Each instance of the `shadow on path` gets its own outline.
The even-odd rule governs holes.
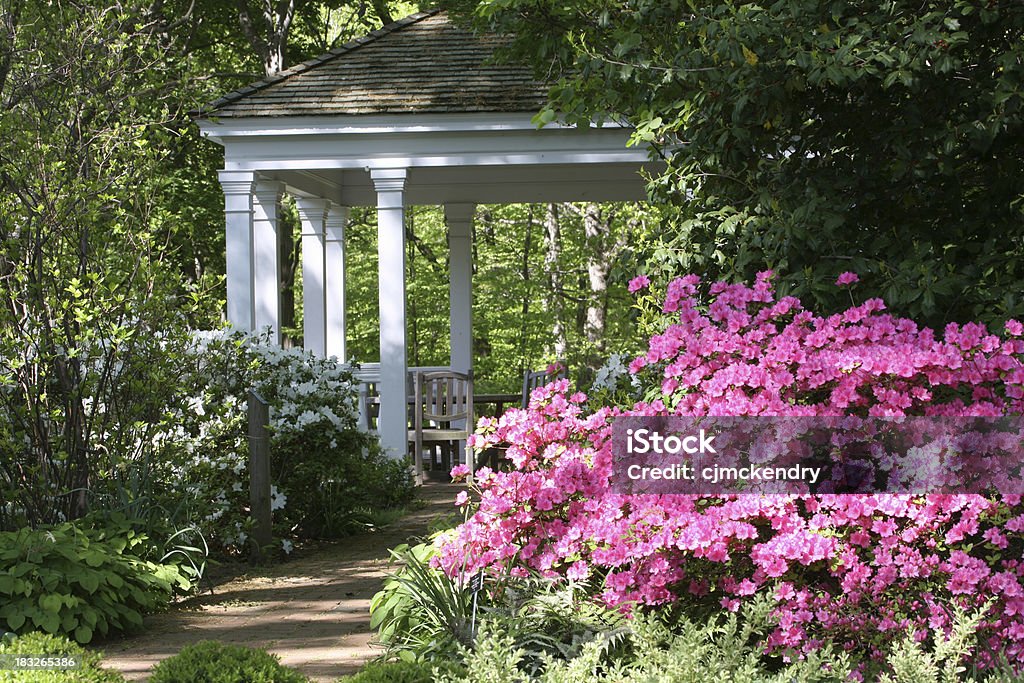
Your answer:
[[[167,613],[148,616],[142,634],[98,645],[105,652],[104,667],[120,670],[129,681],[144,681],[155,664],[190,644],[206,639],[263,648],[279,656],[283,664],[294,667],[318,683],[336,680],[382,652],[370,642],[374,634],[369,627],[369,604],[389,570],[389,549],[427,532],[431,520],[456,511],[453,502],[461,485],[429,483],[417,490],[422,506],[380,531],[346,538],[303,558],[266,568],[256,568],[250,573],[215,587],[211,596],[210,592],[183,602]]]

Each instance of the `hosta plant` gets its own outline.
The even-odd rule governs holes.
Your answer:
[[[20,634],[36,630],[52,634],[63,634],[81,643],[89,643],[95,636],[134,630],[141,627],[143,614],[166,608],[175,590],[188,590],[192,585],[189,577],[176,564],[163,565],[132,555],[132,546],[145,541],[130,531],[124,536],[106,537],[101,532],[84,531],[72,523],[52,527],[0,533],[0,629]]]

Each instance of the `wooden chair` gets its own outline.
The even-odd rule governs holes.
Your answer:
[[[558,379],[563,379],[567,377],[567,373],[566,364],[561,361],[555,361],[558,367],[557,371],[549,374],[546,370],[532,371],[528,370],[524,373],[522,391],[521,408],[525,410],[529,405],[530,395],[534,389],[547,384]]]
[[[422,483],[423,473],[423,443],[466,441],[474,429],[473,402],[473,379],[471,370],[467,373],[444,371],[416,372],[414,385],[413,428],[409,430],[408,438],[413,444],[414,469],[417,483]],[[474,468],[472,449],[466,444],[466,462],[472,474]]]

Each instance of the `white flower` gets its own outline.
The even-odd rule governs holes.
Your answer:
[[[287,539],[282,539],[282,549],[286,554],[290,554],[293,550],[293,546],[292,542]]]
[[[205,412],[204,403],[202,397],[197,397],[193,396],[185,400],[194,413],[199,416],[205,416]]]
[[[276,486],[271,486],[271,510],[277,510],[285,507],[287,500],[287,496],[283,493],[277,490]]]

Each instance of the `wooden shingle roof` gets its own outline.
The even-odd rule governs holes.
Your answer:
[[[494,50],[504,42],[498,35],[476,34],[452,24],[445,13],[437,10],[416,14],[396,22],[312,60],[224,96],[196,113],[205,117],[268,117],[420,113],[507,113],[539,111],[546,100],[547,87],[536,81],[528,67],[493,63]]]

